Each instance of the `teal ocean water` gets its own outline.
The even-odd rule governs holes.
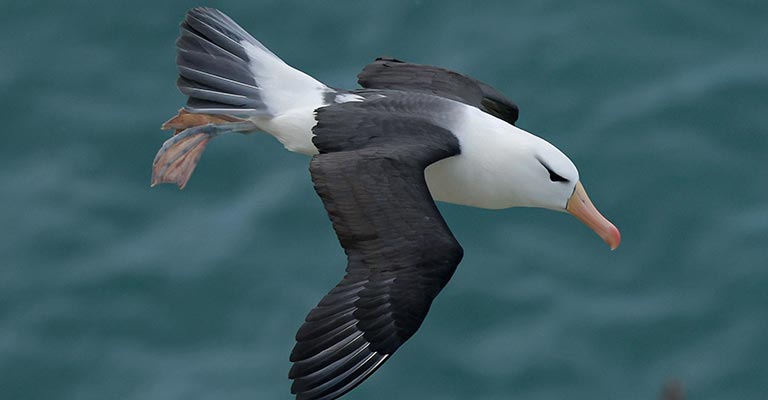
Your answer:
[[[768,392],[768,29],[768,3],[755,1],[471,2],[457,1],[231,1],[208,2],[228,13],[285,60],[331,86],[354,88],[358,70],[378,55],[453,68],[494,85],[521,105],[519,126],[553,142],[573,159],[594,202],[623,232],[623,245],[614,253],[573,217],[549,211],[526,209],[488,211],[441,204],[440,209],[467,253],[455,276],[434,304],[423,327],[378,373],[347,397],[351,399],[657,399],[665,382],[679,381],[690,399],[765,399]],[[66,2],[5,0],[0,21],[0,398],[14,400],[289,399],[288,358],[294,335],[307,312],[341,277],[345,259],[309,178],[307,157],[287,152],[267,135],[221,137],[211,143],[187,188],[149,187],[151,161],[167,135],[158,127],[184,103],[175,86],[174,42],[185,10],[202,4],[190,1]]]

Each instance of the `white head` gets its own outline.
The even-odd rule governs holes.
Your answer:
[[[572,161],[558,149],[548,142],[520,129],[517,133],[513,153],[515,157],[515,171],[511,175],[515,184],[510,194],[514,206],[537,207],[569,212],[595,231],[612,249],[617,248],[621,240],[619,230],[598,212],[587,195],[579,179],[579,173]]]
[[[515,134],[515,140],[508,149],[511,153],[506,156],[515,161],[507,185],[510,190],[507,207],[531,207],[546,208],[558,211],[566,211],[567,204],[579,179],[579,173],[572,161],[558,149],[545,140],[521,130]]]
[[[578,170],[568,157],[547,141],[495,118],[489,118],[479,111],[467,119],[467,126],[455,130],[461,146],[461,155],[440,161],[427,168],[426,175],[430,191],[435,199],[453,203],[491,209],[499,209],[515,207],[530,207],[545,208],[572,214],[592,229],[613,249],[620,244],[620,235],[618,229],[600,214],[591,202],[580,182]]]
[[[621,240],[619,230],[598,212],[587,195],[579,179],[578,171],[570,159],[553,145],[542,139],[526,133],[530,144],[527,150],[528,156],[523,158],[529,170],[530,184],[520,186],[527,195],[530,203],[526,206],[547,208],[559,211],[569,212],[595,231],[612,249],[617,248]],[[536,168],[537,161],[540,168]]]

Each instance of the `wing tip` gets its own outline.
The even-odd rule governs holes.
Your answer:
[[[344,395],[358,386],[376,372],[392,354],[382,354],[372,351],[367,351],[362,360],[358,361],[350,369],[334,368],[329,371],[318,371],[312,374],[316,377],[310,381],[304,381],[305,377],[300,377],[290,378],[294,381],[291,387],[291,393],[295,395],[297,400],[331,400],[336,399]],[[342,363],[342,367],[348,363]]]

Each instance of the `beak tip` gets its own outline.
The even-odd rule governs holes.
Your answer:
[[[619,247],[621,240],[621,236],[619,230],[609,221],[599,213],[590,200],[585,191],[581,182],[577,182],[573,193],[566,204],[566,211],[574,216],[590,228],[602,238],[605,243],[609,245],[610,249],[614,250]]]
[[[609,228],[607,237],[605,239],[606,243],[610,246],[611,251],[616,250],[619,246],[621,242],[621,236],[620,231],[613,225]]]

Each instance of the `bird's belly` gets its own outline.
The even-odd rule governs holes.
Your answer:
[[[312,129],[316,123],[314,112],[317,106],[310,107],[294,109],[274,117],[269,118],[259,117],[252,118],[252,121],[262,130],[270,134],[283,144],[286,149],[290,151],[308,155],[314,155],[319,152],[312,142]]]
[[[321,102],[311,103],[298,108],[293,108],[278,115],[273,117],[255,117],[250,119],[259,129],[272,135],[282,143],[287,150],[307,155],[314,155],[319,153],[312,141],[314,135],[312,131],[317,122],[315,118],[315,113],[318,108],[328,106],[328,104]],[[352,94],[338,94],[333,101],[337,104],[362,101],[363,97]]]

